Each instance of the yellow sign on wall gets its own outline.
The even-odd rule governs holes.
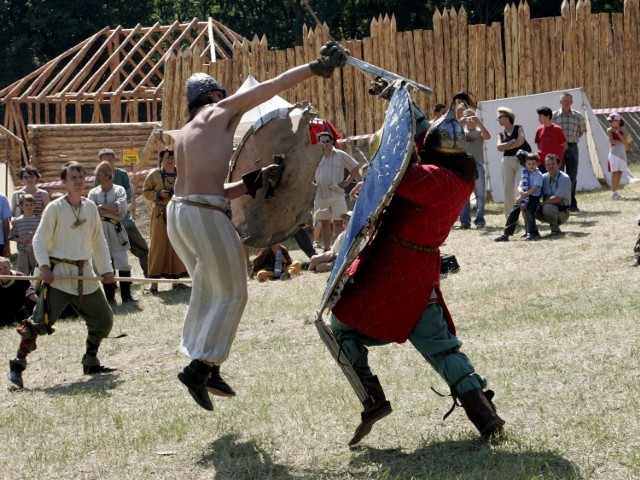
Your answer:
[[[126,164],[135,164],[139,163],[140,158],[139,153],[139,149],[123,149],[123,155],[122,153],[123,162]]]

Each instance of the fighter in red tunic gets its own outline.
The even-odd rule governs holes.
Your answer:
[[[377,378],[369,368],[367,347],[409,340],[449,385],[455,405],[461,405],[469,418],[484,438],[488,438],[501,432],[504,422],[497,414],[492,401],[493,391],[484,391],[487,382],[474,368],[467,356],[459,350],[462,343],[455,335],[455,328],[440,291],[440,255],[439,250],[472,191],[477,174],[473,158],[466,155],[464,147],[465,138],[463,130],[455,117],[455,107],[428,129],[417,162],[408,167],[382,220],[372,242],[366,246],[349,268],[349,274],[353,280],[345,285],[341,297],[331,311],[330,325],[339,344],[370,396],[364,404],[361,420],[349,445],[355,445],[370,432],[374,423],[391,413],[392,409]],[[457,94],[450,107],[460,100],[473,104],[467,94]]]

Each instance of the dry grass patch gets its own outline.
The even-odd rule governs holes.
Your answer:
[[[311,325],[328,275],[306,273],[288,282],[249,283],[250,299],[230,357],[222,372],[239,394],[235,399],[214,398],[215,412],[209,413],[196,406],[174,375],[187,363],[177,349],[189,292],[162,291],[157,298],[138,293],[141,310],[118,307],[113,335],[126,331],[128,337],[106,340],[100,356],[106,364],[119,367],[117,374],[93,378],[83,376],[80,364],[86,330],[81,320],[61,321],[57,334],[41,339],[24,376],[26,389],[19,392],[0,391],[0,478],[99,479],[425,479],[640,478],[638,376],[640,369],[638,327],[640,301],[636,292],[640,270],[629,268],[637,227],[639,184],[625,188],[626,201],[612,202],[607,191],[580,194],[582,212],[572,217],[562,238],[527,243],[515,237],[509,243],[494,243],[504,220],[501,205],[489,204],[486,230],[453,230],[442,252],[456,254],[462,270],[443,279],[443,289],[467,352],[496,393],[497,408],[507,421],[507,436],[500,444],[481,443],[461,409],[442,422],[450,401],[436,396],[429,387],[445,392],[447,388],[410,345],[393,345],[371,349],[371,365],[382,380],[395,412],[377,424],[358,450],[346,446],[359,419],[360,404]],[[0,348],[7,360],[15,353],[18,337],[12,328],[0,329]],[[302,260],[302,253],[292,247],[294,256]]]

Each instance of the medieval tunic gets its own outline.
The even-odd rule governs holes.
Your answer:
[[[86,264],[83,272],[83,276],[96,276],[91,267],[91,261],[93,257],[100,275],[113,272],[109,251],[103,232],[97,206],[83,197],[82,206],[78,209],[70,205],[65,195],[49,203],[44,212],[43,216],[32,243],[35,257],[38,265],[49,265],[56,277],[78,275],[78,267],[65,263],[60,263],[55,266],[51,265],[50,257],[73,260],[84,260]],[[55,279],[51,287],[73,295],[78,295],[78,281]],[[84,294],[91,294],[100,288],[100,283],[96,281],[85,281],[83,287]],[[74,227],[77,221],[83,222],[81,225]]]
[[[109,247],[109,250],[114,260],[116,270],[130,270],[127,255],[129,244],[127,233],[122,222],[128,211],[126,192],[122,186],[113,184],[109,191],[104,192],[101,186],[96,187],[90,190],[87,198],[97,205],[116,204],[118,208],[117,212],[105,214],[101,215],[102,226],[105,238]]]
[[[438,302],[443,308],[450,332],[455,335],[455,328],[439,291],[440,267],[440,255],[438,249],[446,239],[462,208],[473,190],[475,180],[464,180],[450,170],[434,165],[417,164],[408,168],[384,217],[373,243],[364,249],[349,268],[349,273],[353,278],[345,286],[340,299],[331,311],[343,323],[377,339],[395,342],[405,342],[424,313],[434,289],[438,295]],[[433,250],[423,251],[407,246],[406,242]]]
[[[150,225],[150,242],[148,268],[148,277],[153,278],[179,278],[188,276],[187,269],[174,250],[167,234],[167,227],[166,208],[171,198],[161,198],[159,193],[163,190],[169,190],[173,191],[176,175],[166,173],[163,169],[159,168],[154,170],[146,177],[143,188],[143,194],[146,199],[153,203]]]

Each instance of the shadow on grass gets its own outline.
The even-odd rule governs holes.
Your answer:
[[[406,452],[399,449],[389,449],[385,450],[368,447],[361,447],[355,450],[351,465],[356,470],[372,465],[378,465],[380,477],[401,480],[408,480],[418,478],[447,479],[452,478],[477,479],[527,479],[532,478],[583,479],[576,465],[553,451],[532,451],[509,452],[501,451],[479,439],[440,442],[426,445],[411,452]]]
[[[125,381],[119,379],[117,375],[113,374],[102,374],[104,375],[87,376],[85,381],[81,381],[33,390],[39,390],[47,394],[54,396],[62,396],[91,395],[97,397],[106,397],[111,396],[111,391],[119,387]]]
[[[191,292],[191,287],[187,287],[177,290],[161,290],[153,296],[158,302],[166,305],[187,304],[189,303]]]
[[[211,443],[207,452],[204,453],[199,463],[202,467],[213,470],[211,478],[219,480],[228,479],[275,479],[290,480],[301,478],[299,475],[293,476],[289,471],[288,467],[273,462],[269,453],[260,447],[253,441],[239,441],[237,434],[228,434]],[[305,478],[313,478],[312,472],[307,472]]]

